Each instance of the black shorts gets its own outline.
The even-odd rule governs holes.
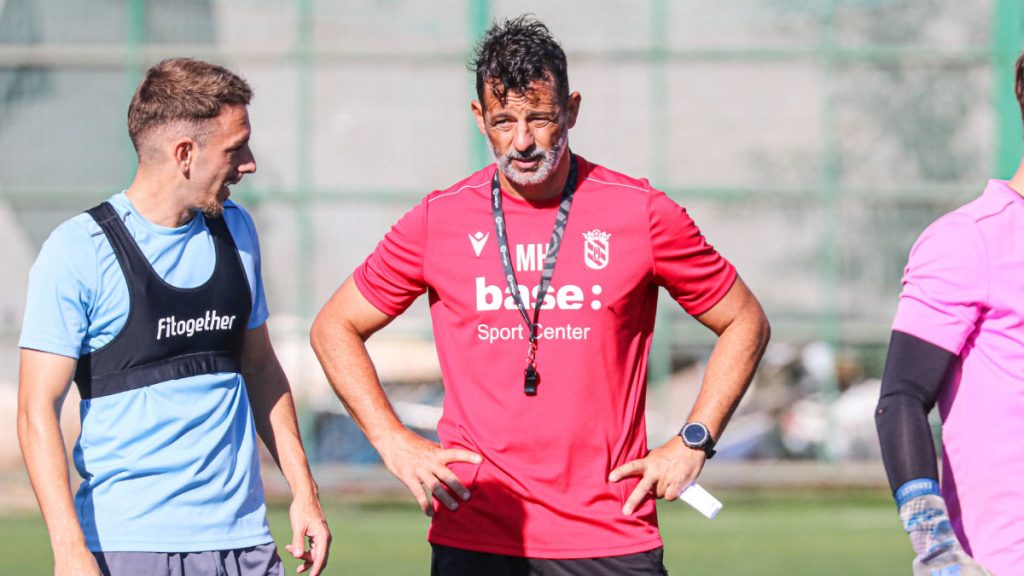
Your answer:
[[[668,576],[663,563],[663,548],[659,547],[650,551],[620,556],[585,559],[534,559],[472,551],[440,545],[432,545],[431,576],[639,576]]]

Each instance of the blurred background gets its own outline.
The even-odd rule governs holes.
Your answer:
[[[572,150],[617,171],[648,178],[689,210],[710,241],[736,265],[772,320],[774,336],[756,380],[720,444],[720,455],[705,470],[702,482],[744,501],[766,489],[790,511],[794,492],[847,504],[865,528],[864,507],[877,510],[878,528],[897,557],[910,562],[894,510],[889,508],[872,418],[906,253],[931,220],[979,194],[988,178],[1009,178],[1021,158],[1021,117],[1013,92],[1013,63],[1024,44],[1024,6],[1020,0],[563,0],[559,2],[491,0],[0,0],[0,315],[0,510],[20,510],[17,522],[38,522],[15,439],[17,349],[28,271],[42,242],[57,224],[129,185],[136,163],[125,125],[128,102],[146,67],[165,57],[190,56],[221,63],[245,76],[256,91],[250,110],[258,172],[233,190],[233,198],[251,210],[260,231],[272,336],[297,396],[306,446],[325,495],[347,502],[397,495],[403,511],[411,506],[329,389],[308,344],[308,326],[319,308],[401,214],[433,189],[444,188],[492,161],[470,113],[475,78],[465,67],[473,45],[493,19],[533,12],[548,25],[568,53],[570,86],[583,95],[580,119],[571,136]],[[371,342],[371,352],[398,412],[407,425],[432,436],[443,392],[424,298]],[[658,445],[677,431],[696,394],[714,336],[663,297],[650,367],[649,436]],[[70,442],[77,432],[76,398],[70,398],[63,415]],[[268,493],[284,497],[288,488],[266,462]],[[868,491],[867,499],[830,496],[832,490]],[[415,524],[413,548],[423,554],[422,530]],[[710,565],[719,573],[745,573],[742,569]],[[903,573],[894,568],[859,573]]]

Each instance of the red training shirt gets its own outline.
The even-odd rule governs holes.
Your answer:
[[[713,307],[735,283],[736,270],[707,243],[685,210],[645,181],[631,178],[578,158],[578,184],[550,288],[539,318],[541,328],[537,362],[541,380],[537,397],[527,397],[522,390],[529,331],[507,290],[490,205],[490,185],[497,166],[491,165],[446,190],[433,192],[399,220],[353,276],[360,291],[377,309],[390,316],[401,314],[422,292],[428,292],[435,339],[446,393],[438,433],[443,447],[466,449],[483,455],[482,464],[456,463],[449,465],[473,495],[454,512],[436,504],[429,539],[432,543],[485,552],[540,558],[587,558],[639,553],[661,546],[654,500],[649,498],[629,517],[620,511],[639,478],[609,483],[610,470],[647,454],[644,412],[647,359],[654,327],[658,287],[662,285],[689,314],[698,315]],[[532,318],[534,300],[560,199],[531,203],[504,193],[503,199],[509,246],[518,284],[529,289],[525,304]]]

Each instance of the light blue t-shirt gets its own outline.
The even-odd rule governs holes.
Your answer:
[[[89,549],[97,551],[185,552],[242,548],[271,542],[259,469],[254,423],[242,375],[235,373],[219,373],[179,379],[81,402],[81,433],[74,450],[75,467],[83,479],[74,501]],[[75,358],[103,347],[124,327],[129,311],[129,297],[126,280],[109,242],[91,216],[83,213],[59,225],[45,242],[31,271],[20,346]],[[108,200],[122,217],[126,227],[156,271],[168,284],[186,289],[201,285],[212,275],[216,259],[214,243],[203,218],[197,216],[181,228],[160,227],[139,216],[123,191]],[[223,215],[239,252],[253,299],[248,329],[262,326],[268,315],[261,278],[258,239],[250,215],[229,200]]]

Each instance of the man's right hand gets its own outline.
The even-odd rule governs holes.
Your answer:
[[[389,471],[407,486],[419,504],[422,511],[428,516],[433,516],[432,498],[436,498],[448,509],[455,510],[459,507],[453,493],[464,501],[469,501],[470,493],[453,472],[446,465],[453,462],[464,462],[479,464],[482,460],[480,455],[466,450],[458,449],[446,449],[406,429],[405,431],[392,437],[387,445],[381,447],[379,451]]]
[[[55,552],[54,557],[54,572],[55,576],[102,576],[95,558],[91,551],[83,546],[73,546]]]

